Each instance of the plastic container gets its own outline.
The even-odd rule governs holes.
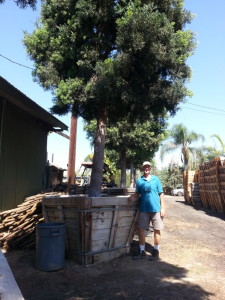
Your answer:
[[[55,271],[63,268],[65,264],[65,249],[66,227],[66,223],[41,223],[36,225],[36,266],[39,270],[46,271]]]

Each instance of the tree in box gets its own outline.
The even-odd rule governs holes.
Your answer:
[[[24,42],[27,48],[28,53],[35,62],[34,78],[45,88],[53,91],[55,105],[51,111],[60,114],[64,114],[70,111],[76,116],[80,116],[89,121],[95,118],[97,122],[92,173],[90,191],[91,196],[100,195],[103,166],[105,139],[107,121],[115,122],[126,117],[129,123],[135,120],[145,121],[151,112],[156,118],[165,110],[174,115],[180,102],[191,93],[185,88],[185,81],[190,78],[190,69],[186,64],[186,60],[192,53],[194,47],[193,34],[188,30],[184,30],[184,26],[191,21],[191,14],[183,8],[183,0],[167,0],[161,1],[155,0],[135,1],[121,0],[117,1],[111,0],[92,1],[78,0],[58,1],[48,0],[43,2],[40,22],[32,34],[26,33]]]

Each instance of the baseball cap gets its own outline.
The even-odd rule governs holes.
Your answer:
[[[149,161],[145,161],[144,163],[143,161],[142,167],[146,166],[147,165],[151,166],[151,163]]]

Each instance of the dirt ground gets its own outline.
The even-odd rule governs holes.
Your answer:
[[[207,210],[197,209],[185,204],[183,197],[166,196],[167,212],[165,219],[165,229],[162,233],[160,260],[152,262],[147,259],[140,260],[133,260],[131,254],[110,261],[87,267],[80,266],[71,261],[66,260],[66,265],[64,269],[52,272],[45,272],[37,270],[35,266],[35,251],[30,250],[16,251],[5,253],[9,264],[23,295],[26,300],[99,300],[108,299],[112,300],[133,299],[143,300],[149,299],[160,300],[169,299],[174,300],[188,299],[195,300],[208,299],[225,300],[225,216]],[[149,236],[147,240],[146,250],[150,252],[152,248],[153,237]],[[132,243],[132,252],[137,246],[136,237]]]

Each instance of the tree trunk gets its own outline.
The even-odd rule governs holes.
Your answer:
[[[130,165],[130,187],[133,188],[135,183],[134,172],[134,166],[132,162]]]
[[[124,188],[126,187],[126,150],[122,149],[121,152],[121,187]]]
[[[106,111],[103,109],[99,118],[97,121],[97,129],[94,143],[94,147],[93,166],[91,176],[90,187],[89,196],[93,197],[97,197],[101,195],[102,178],[103,174],[104,156],[105,141],[106,127],[106,122],[107,118],[106,115]]]
[[[136,168],[134,168],[133,176],[134,180],[134,184],[133,186],[135,189],[136,185]]]

